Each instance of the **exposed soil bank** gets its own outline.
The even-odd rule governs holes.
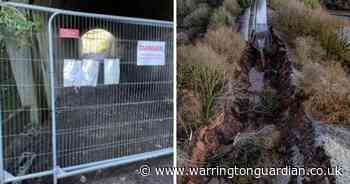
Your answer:
[[[302,104],[303,96],[298,93],[293,83],[292,64],[285,45],[277,35],[272,31],[273,44],[270,48],[265,50],[264,54],[266,65],[262,68],[258,51],[252,47],[248,47],[241,61],[242,73],[238,80],[245,85],[245,96],[238,96],[232,90],[226,94],[236,98],[224,101],[214,117],[208,124],[200,129],[194,141],[189,167],[215,166],[242,167],[287,167],[285,166],[312,168],[321,168],[325,171],[331,167],[329,158],[322,147],[315,144],[315,138],[312,123],[305,118],[304,110]],[[210,177],[189,176],[187,180],[189,184],[198,184],[207,182],[216,183],[221,180],[227,183],[258,183],[287,184],[335,183],[335,177],[327,175],[323,176],[264,176],[258,179],[252,176],[236,177],[230,180],[226,176]]]

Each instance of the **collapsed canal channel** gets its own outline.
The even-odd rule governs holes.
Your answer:
[[[322,168],[327,174],[327,168],[331,168],[330,158],[326,154],[324,149],[315,143],[315,133],[312,123],[305,114],[303,104],[305,97],[296,87],[293,72],[293,63],[289,57],[286,45],[275,31],[271,28],[272,45],[264,51],[265,67],[262,66],[259,51],[252,46],[248,47],[240,61],[241,73],[237,80],[241,83],[239,91],[244,93],[238,93],[233,87],[227,87],[230,91],[225,91],[226,100],[221,101],[214,117],[197,132],[197,136],[192,141],[193,148],[190,155],[190,167],[214,167],[218,166],[227,167],[280,168],[285,166],[304,168]],[[253,176],[242,176],[231,178],[224,176],[205,177],[201,176],[187,176],[187,184],[214,183],[259,183],[300,184],[326,183],[335,184],[335,177],[331,175],[313,176],[308,175],[304,176],[286,175],[288,176],[263,176],[258,178]],[[238,81],[231,81],[226,85],[231,85]]]

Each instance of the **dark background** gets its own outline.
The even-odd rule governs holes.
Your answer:
[[[144,18],[165,20],[169,21],[173,21],[173,0],[21,0],[13,0],[13,2],[20,2],[57,8],[69,10],[88,12],[94,13],[114,15],[123,16]]]

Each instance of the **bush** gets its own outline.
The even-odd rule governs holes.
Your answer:
[[[253,4],[252,0],[238,0],[238,4],[240,5],[241,9],[245,9],[251,6],[252,2]]]
[[[231,25],[233,21],[233,18],[229,12],[227,11],[222,7],[221,7],[217,9],[216,9],[212,15],[210,21],[210,26],[214,28]]]
[[[212,113],[211,110],[213,103],[214,98],[220,90],[224,81],[225,71],[224,58],[216,53],[212,48],[205,44],[200,43],[195,46],[183,46],[178,48],[178,76],[177,74],[178,88],[179,90],[184,89],[190,89],[197,93],[202,101],[202,112],[204,119],[209,119]]]
[[[233,17],[235,17],[239,16],[243,9],[242,9],[237,1],[238,0],[225,0],[223,3],[223,8],[229,12]]]
[[[269,2],[269,6],[273,9],[276,10],[278,10],[286,4],[287,4],[289,0],[270,0]]]
[[[233,64],[233,68],[237,63],[246,47],[246,43],[237,32],[232,31],[232,29],[228,27],[220,27],[220,28],[213,30],[209,30],[206,36],[205,40],[208,44],[214,51],[220,55],[225,57],[225,61],[229,64]]]
[[[293,40],[298,37],[307,37],[309,36],[320,42],[321,46],[325,50],[327,55],[330,59],[343,60],[347,60],[346,56],[349,52],[349,48],[343,36],[338,33],[346,26],[346,23],[340,19],[332,16],[320,8],[314,9],[309,8],[305,6],[303,2],[292,0],[285,3],[278,4],[277,1],[273,3],[277,10],[277,14],[273,22],[276,27],[280,30],[288,34],[290,39]]]
[[[325,52],[318,41],[316,41],[311,37],[298,37],[295,42],[296,51],[297,61],[295,62],[301,66],[302,66],[307,62],[318,62],[322,61],[325,57],[326,56]]]
[[[319,120],[330,123],[350,123],[350,101],[349,97],[350,85],[350,79],[343,67],[338,63],[329,61],[325,64],[321,64],[315,63],[310,62],[305,64],[302,71],[303,77],[301,81],[301,86],[305,94],[310,97],[305,103],[306,110],[311,113],[313,117]]]
[[[199,33],[203,33],[206,32],[207,26],[209,22],[210,14],[210,8],[205,4],[200,4],[198,8],[197,8],[189,14],[183,18],[183,27],[190,32],[191,35]]]
[[[308,7],[309,7],[313,9],[320,8],[321,7],[320,2],[319,0],[304,0],[304,4]]]

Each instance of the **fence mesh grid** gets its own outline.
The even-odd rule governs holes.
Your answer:
[[[173,28],[154,25],[130,24],[116,20],[80,16],[58,15],[53,22],[54,78],[57,146],[57,165],[62,168],[158,150],[173,147]],[[13,175],[18,176],[52,170],[52,134],[51,101],[48,54],[48,40],[47,23],[51,14],[46,12],[17,8],[17,11],[25,15],[27,19],[40,25],[39,29],[25,32],[26,36],[25,44],[19,46],[18,40],[12,39],[4,39],[0,41],[0,111],[2,115],[2,129],[4,157],[4,169]],[[98,67],[95,85],[65,85],[65,62],[70,61],[83,63],[87,60],[92,60],[96,62]],[[137,45],[140,40],[165,42],[165,65],[153,66],[138,66],[137,61]],[[118,60],[118,80],[106,83],[106,59]],[[75,29],[79,30],[79,38],[61,38],[59,32],[61,28]]]
[[[4,160],[4,169],[15,176],[22,176],[28,174],[49,170],[52,168],[51,119],[50,114],[51,110],[48,105],[48,101],[50,84],[47,80],[48,75],[47,66],[48,68],[47,46],[43,45],[47,39],[47,32],[43,24],[48,21],[49,13],[39,12],[23,9],[16,9],[12,7],[8,7],[2,11],[15,11],[19,14],[30,17],[28,20],[32,22],[35,16],[38,27],[35,32],[32,30],[28,30],[22,33],[23,35],[11,36],[11,32],[7,35],[1,40],[0,63],[0,110],[2,114],[2,128]],[[11,30],[15,24],[6,28]],[[4,34],[4,26],[1,33]]]
[[[173,107],[173,87],[172,40],[173,34],[171,28],[121,23],[111,20],[65,15],[58,15],[54,21],[54,51],[55,77],[56,107],[58,164],[61,168],[115,158],[172,147]],[[91,85],[65,87],[64,68],[67,59],[80,60],[84,63],[91,58],[95,63],[96,82],[89,83]],[[139,40],[156,41],[164,41],[166,46],[165,53],[166,60],[165,65],[153,66],[137,66],[137,45]],[[104,70],[106,66],[105,59],[119,59],[119,81],[111,84],[105,84]],[[80,39],[65,39],[60,36],[58,31],[63,28],[78,29],[81,35]]]

